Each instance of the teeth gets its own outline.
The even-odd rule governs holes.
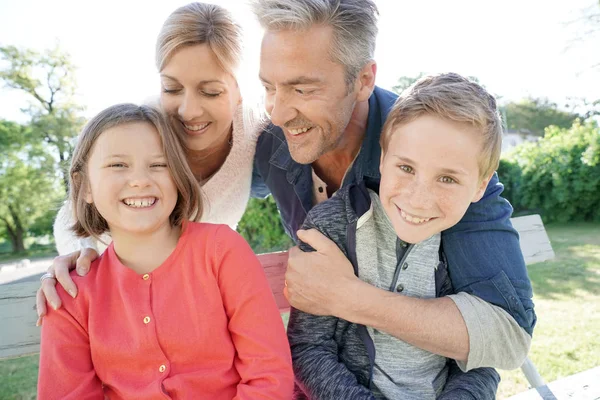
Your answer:
[[[307,132],[307,131],[312,128],[309,127],[307,128],[293,129],[289,129],[289,131],[292,135],[296,135]]]
[[[199,131],[205,128],[209,125],[209,122],[206,123],[201,125],[188,125],[184,124],[185,128],[192,131]]]
[[[154,197],[151,197],[147,198],[128,198],[123,200],[123,202],[127,205],[131,207],[138,208],[148,207],[153,205],[156,201],[157,199]]]
[[[401,214],[402,218],[403,218],[409,222],[417,224],[428,222],[431,218],[421,218],[413,216],[412,216],[401,210]]]

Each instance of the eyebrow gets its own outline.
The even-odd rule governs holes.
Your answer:
[[[289,80],[282,83],[284,86],[293,86],[297,85],[310,84],[321,83],[322,81],[321,79],[317,78],[304,76],[300,76]],[[272,84],[268,80],[261,76],[259,76],[259,78],[262,82],[268,84]]]
[[[215,83],[226,84],[224,81],[216,79],[211,79],[213,80],[203,80],[199,82],[199,85],[202,85],[211,83]],[[160,76],[174,81],[176,82],[180,82],[177,79],[169,75],[160,73]]]
[[[131,155],[121,154],[111,154],[109,155],[104,157],[104,159],[121,158],[126,158],[130,156]],[[149,158],[157,159],[158,158],[165,158],[165,155],[161,153],[157,153],[153,155]]]
[[[442,167],[441,172],[453,175],[469,175],[466,170],[460,169],[443,168]],[[399,161],[414,165],[416,164],[414,161],[406,157],[403,157],[395,155],[393,156],[399,160]]]

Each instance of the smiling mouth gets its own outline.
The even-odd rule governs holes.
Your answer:
[[[398,207],[397,207],[400,212],[401,217],[407,222],[412,224],[419,225],[424,224],[430,221],[436,217],[426,217],[428,218],[419,217],[406,213],[406,212]]]
[[[148,208],[152,207],[156,203],[158,199],[155,197],[147,197],[143,198],[126,198],[122,200],[122,203],[129,207],[139,209],[144,208]]]
[[[194,134],[201,133],[207,130],[208,127],[210,126],[211,122],[207,122],[202,124],[187,124],[182,122],[182,124],[186,130],[187,131]]]
[[[287,130],[290,134],[292,136],[298,136],[302,134],[306,133],[312,130],[314,128],[312,127],[304,127],[302,128],[297,128],[291,129],[287,128]]]

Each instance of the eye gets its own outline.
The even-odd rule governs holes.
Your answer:
[[[207,97],[217,97],[223,93],[221,92],[207,92],[203,91],[202,94]]]
[[[414,170],[413,169],[411,166],[405,165],[399,165],[399,169],[407,173],[408,173],[412,174]]]
[[[155,163],[150,166],[152,168],[167,168],[167,164],[165,163]]]
[[[170,94],[176,94],[180,92],[180,89],[168,89],[163,87],[162,89],[163,93]]]
[[[123,163],[113,163],[108,165],[109,168],[113,168],[117,169],[120,168],[124,168],[127,166]]]
[[[447,176],[443,176],[440,178],[440,182],[450,184],[457,183],[457,182],[454,178]]]

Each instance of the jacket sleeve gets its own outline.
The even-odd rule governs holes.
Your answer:
[[[442,393],[437,400],[495,400],[500,377],[496,370],[492,368],[480,368],[474,369],[468,372],[462,372],[454,360],[448,360],[449,368],[448,378]]]
[[[226,226],[222,226],[217,229],[216,240],[216,258],[219,264],[217,278],[223,301],[224,308],[229,320],[228,328],[237,353],[234,363],[241,378],[237,388],[236,400],[249,399],[288,399],[292,397],[294,381],[290,352],[283,323],[261,264],[244,239],[237,233]]]
[[[38,383],[38,396],[39,400],[66,399],[104,399],[102,384],[97,376],[92,362],[89,338],[86,330],[74,316],[73,307],[69,307],[69,303],[73,301],[59,286],[58,291],[64,306],[57,310],[50,309],[48,314],[44,319],[41,331],[41,344]]]
[[[512,316],[528,334],[532,335],[536,320],[532,298],[532,288],[520,248],[518,234],[512,226],[510,220],[512,206],[500,196],[503,187],[495,173],[483,197],[479,202],[471,204],[464,217],[459,223],[442,234],[442,245],[447,258],[450,277],[456,293],[465,292],[476,296],[503,309]]]
[[[315,400],[360,399],[374,399],[373,395],[369,389],[359,383],[356,377],[338,358],[338,346],[334,336],[338,318],[331,316],[317,316],[292,308],[288,325],[287,332],[291,350],[295,376],[298,385],[308,398]],[[313,223],[310,212],[303,226],[303,230],[314,228],[325,234],[322,230]],[[301,242],[299,246],[301,250],[307,252],[315,250]]]

